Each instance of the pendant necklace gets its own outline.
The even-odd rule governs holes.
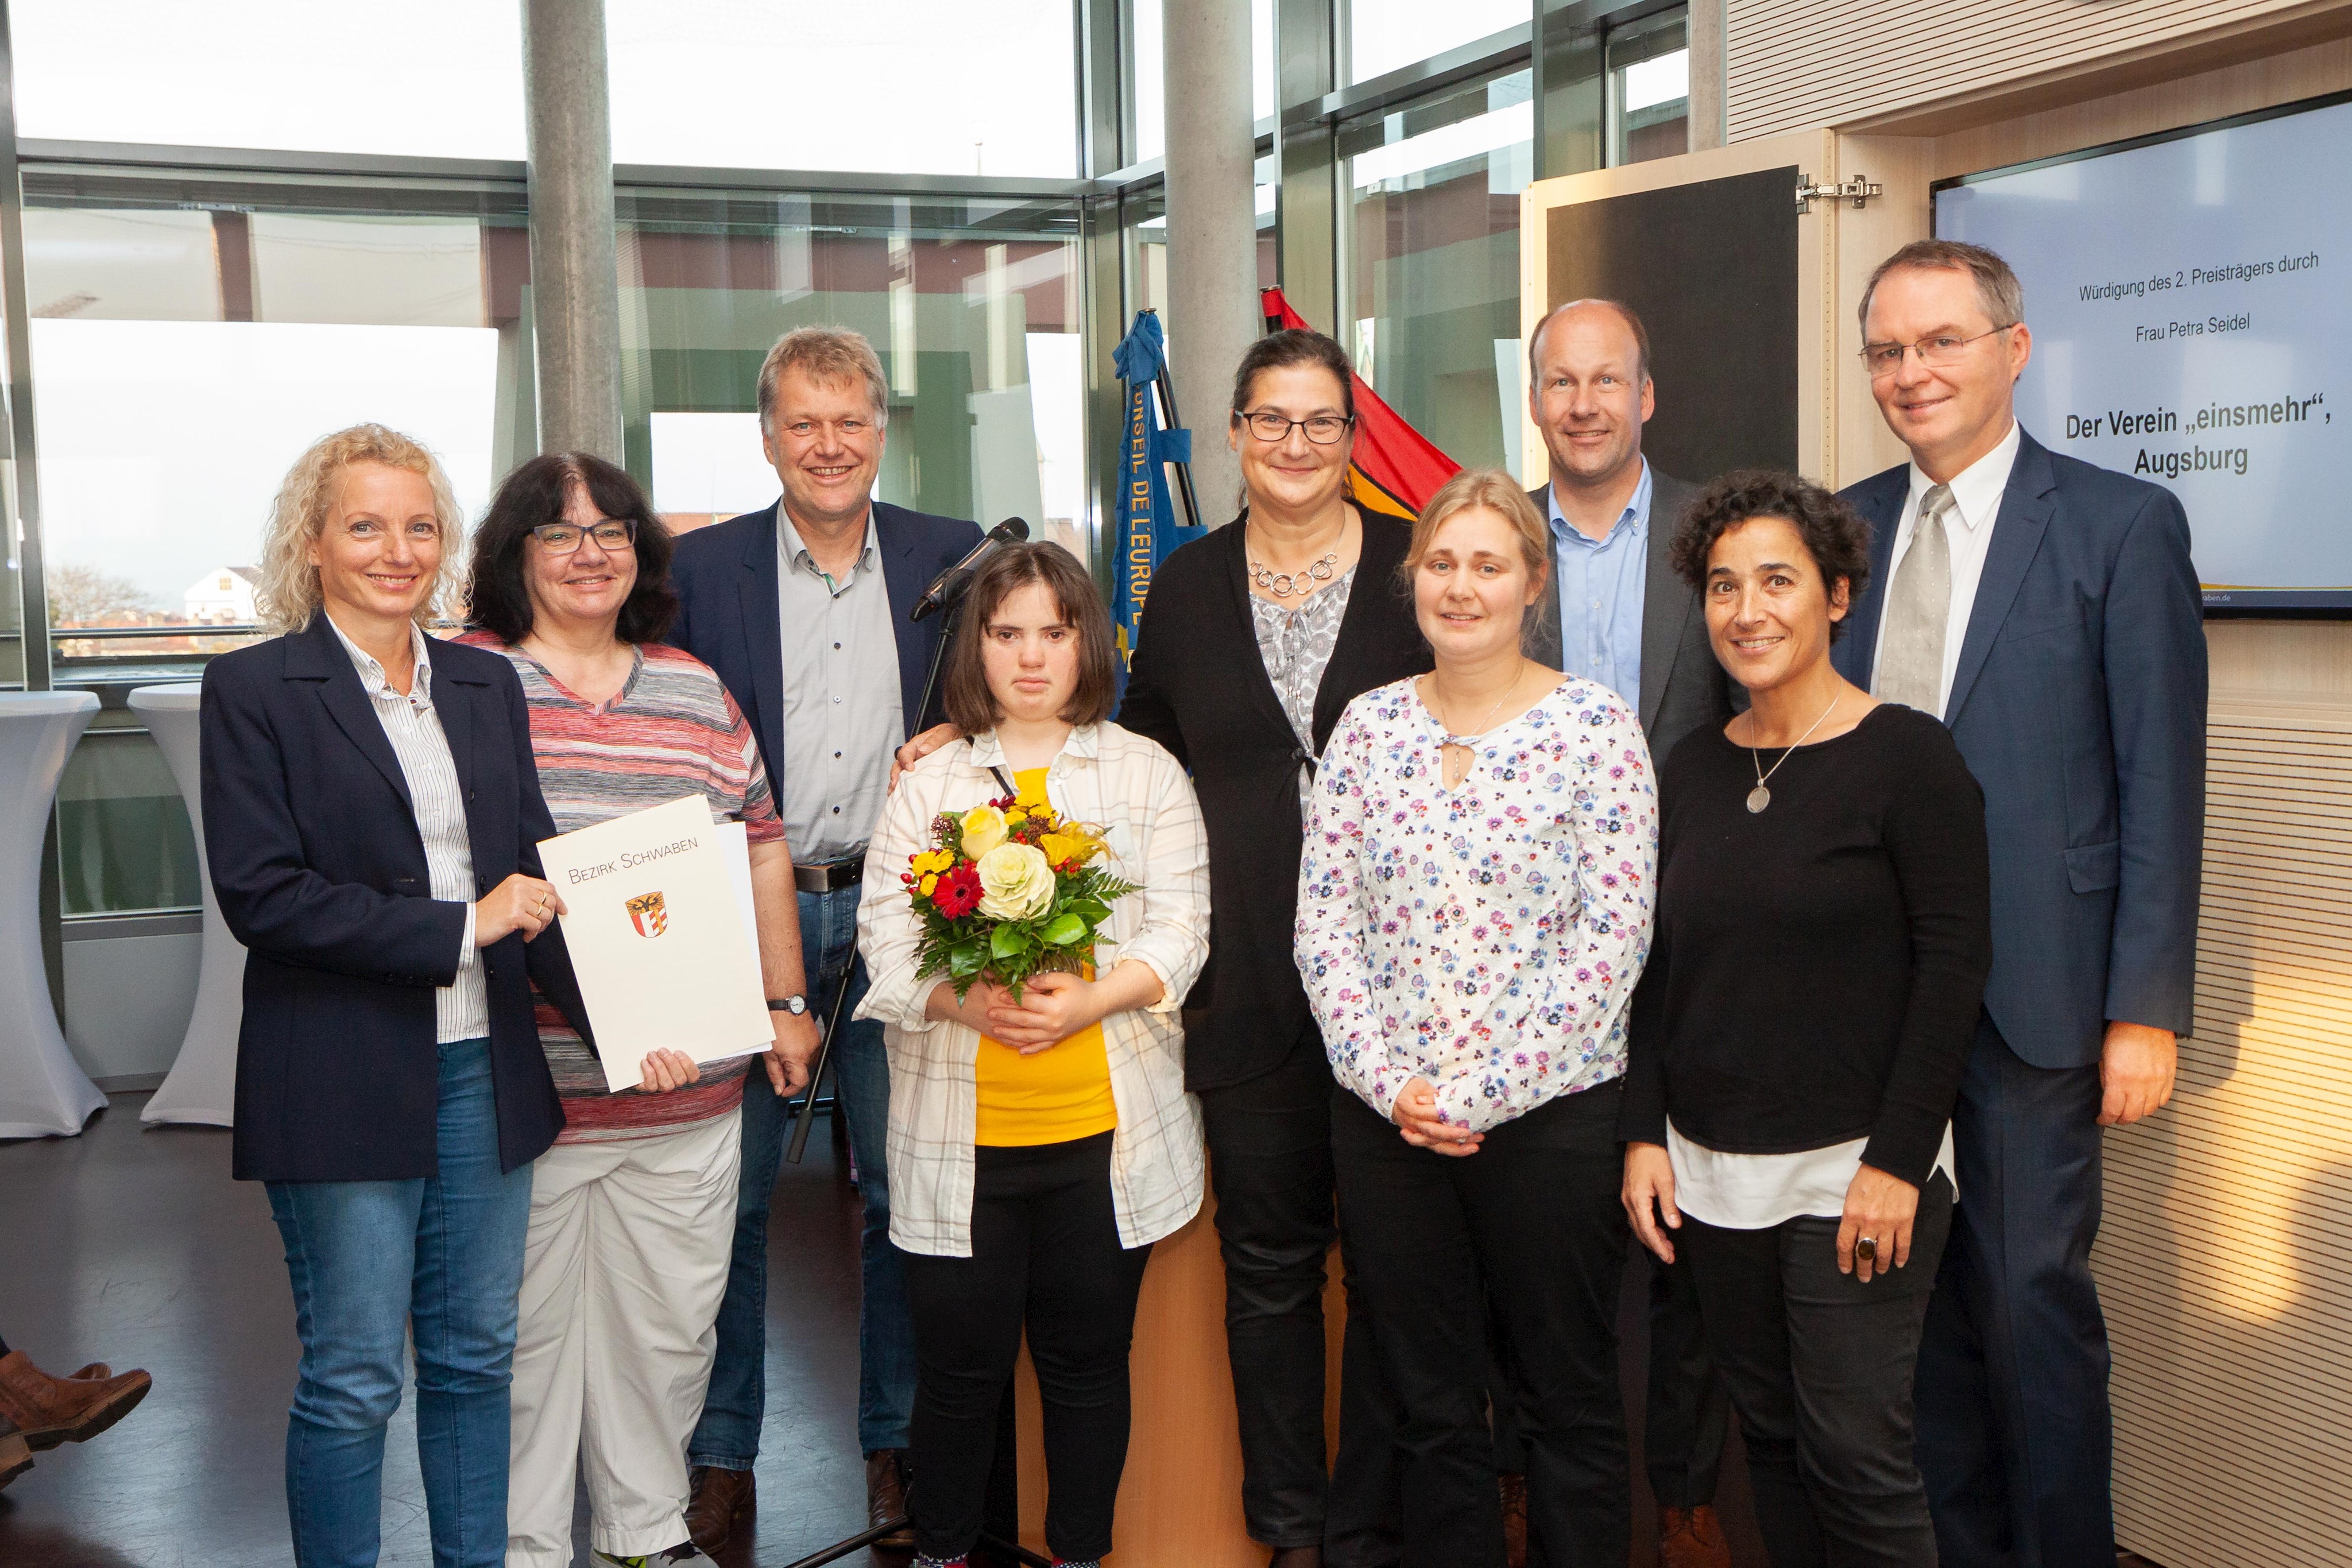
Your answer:
[[[1276,572],[1259,561],[1253,553],[1246,556],[1248,570],[1255,585],[1276,600],[1309,594],[1317,586],[1334,578],[1339,549],[1336,548],[1308,565],[1292,572]],[[1344,539],[1344,520],[1341,526]]]
[[[1509,700],[1524,675],[1525,663],[1523,658],[1520,671],[1486,715],[1480,729],[1472,733],[1471,738],[1486,733],[1502,706]],[[1441,741],[1440,752],[1442,770],[1445,752],[1458,747],[1475,759],[1476,750],[1464,739],[1455,738],[1456,733],[1440,714],[1439,722],[1446,733]],[[1462,780],[1458,779],[1445,785],[1448,789],[1458,788]],[[1467,776],[1468,766],[1465,762],[1463,778]],[[1433,674],[1433,695],[1435,679]]]
[[[1841,692],[1834,695],[1831,704],[1796,742],[1788,747],[1771,770],[1761,769],[1760,759],[1755,747],[1750,747],[1751,759],[1757,770],[1757,783],[1746,799],[1747,809],[1751,814],[1761,813],[1769,804],[1772,799],[1766,782],[1827,718],[1843,699]]]

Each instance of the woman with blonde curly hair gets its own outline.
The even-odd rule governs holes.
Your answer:
[[[554,916],[563,909],[534,848],[554,830],[537,779],[523,693],[509,661],[491,651],[432,641],[423,631],[444,599],[460,518],[446,476],[429,451],[404,435],[368,423],[322,437],[298,459],[279,491],[264,541],[262,614],[278,637],[215,658],[204,677],[201,758],[208,865],[226,921],[247,951],[236,1092],[233,1176],[263,1182],[285,1246],[302,1351],[285,1453],[295,1560],[311,1568],[375,1563],[384,1434],[401,1396],[405,1343],[414,1332],[418,1448],[437,1565],[487,1568],[506,1555],[510,1378],[533,1159],[551,1144],[563,1118],[532,1017],[531,983],[580,1025],[585,1015]]]

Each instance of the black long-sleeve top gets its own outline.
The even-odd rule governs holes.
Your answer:
[[[1906,706],[1882,705],[1847,734],[1795,750],[1769,779],[1770,804],[1759,814],[1746,807],[1756,780],[1755,756],[1708,725],[1677,745],[1663,774],[1657,932],[1631,1015],[1629,1072],[1619,1129],[1623,1138],[1664,1145],[1668,1117],[1682,1134],[1711,1149],[1738,1154],[1791,1154],[1867,1137],[1864,1163],[1917,1185],[1930,1176],[1977,1024],[1991,955],[1988,852],[1982,794],[1942,723]]]
[[[1250,606],[1245,533],[1238,519],[1178,549],[1161,564],[1150,585],[1118,723],[1166,747],[1192,773],[1206,827],[1210,856],[1212,947],[1207,966],[1187,1001],[1186,1087],[1197,1091],[1232,1086],[1273,1071],[1310,1039],[1322,1051],[1293,955],[1297,892],[1303,836],[1297,783],[1301,764],[1319,756],[1342,709],[1358,695],[1432,667],[1400,570],[1411,536],[1405,522],[1359,509],[1362,543],[1356,576],[1313,707],[1313,755],[1303,748],[1265,669]]]

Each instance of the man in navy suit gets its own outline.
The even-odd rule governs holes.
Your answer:
[[[864,1202],[859,1428],[872,1523],[905,1518],[908,1430],[916,1376],[913,1336],[898,1263],[889,1243],[886,1145],[889,1075],[879,1023],[849,1021],[866,982],[856,953],[856,919],[866,841],[884,803],[894,750],[940,716],[918,714],[943,618],[908,619],[924,589],[981,540],[975,523],[921,514],[871,499],[886,440],[888,387],[876,352],[858,332],[804,327],[783,335],[766,356],[756,386],[763,448],[782,486],[779,503],[680,538],[671,571],[682,605],[671,640],[712,667],[753,725],[793,855],[809,998],[771,998],[787,1011],[828,1004],[845,976],[853,988],[831,1057]],[[767,1217],[782,1142],[784,1107],[763,1079],[746,1087],[735,1249],[705,1411],[688,1449],[694,1491],[687,1520],[697,1546],[714,1552],[751,1504],[762,1407]],[[911,1531],[879,1544],[912,1550]]]
[[[1933,1296],[1916,1372],[1917,1454],[1947,1568],[2109,1568],[2114,1561],[2108,1341],[2088,1260],[2101,1211],[2101,1129],[2149,1116],[2171,1097],[2179,1035],[2190,1030],[2202,834],[2207,664],[2200,589],[2182,507],[2166,489],[2049,452],[2016,423],[2012,389],[2032,351],[2019,281],[2002,259],[1979,246],[1932,240],[1906,246],[1876,269],[1861,307],[1874,397],[1913,458],[1844,492],[1874,529],[1870,583],[1834,655],[1843,674],[1878,696],[1940,714],[1984,791],[1993,892],[1995,958],[1953,1123],[1960,1204]]]

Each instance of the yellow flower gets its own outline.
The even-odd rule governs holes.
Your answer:
[[[920,894],[927,898],[933,894],[938,881],[938,874],[928,872],[921,875],[919,886]]]
[[[1008,835],[1006,815],[992,805],[982,805],[964,813],[961,822],[961,845],[964,855],[975,861],[1003,842]]]
[[[911,857],[910,869],[919,875],[933,874],[949,870],[954,864],[954,856],[949,852],[942,849],[934,849]]]
[[[1026,820],[1029,814],[1024,809],[1017,806],[1007,810],[1004,814],[1004,820],[1008,826],[1019,823]]]
[[[1050,862],[1058,867],[1066,863],[1073,866],[1082,864],[1100,847],[1082,833],[1049,832],[1042,836],[1040,844]]]

